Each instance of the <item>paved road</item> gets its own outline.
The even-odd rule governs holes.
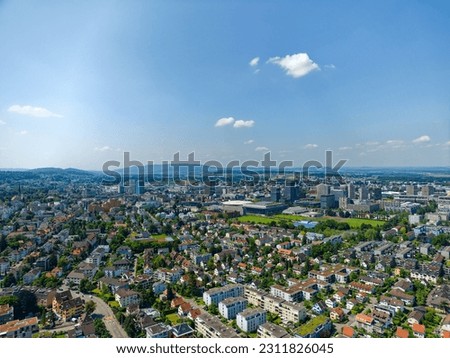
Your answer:
[[[103,322],[104,322],[106,327],[111,334],[113,338],[128,338],[128,336],[117,320],[111,308],[104,301],[97,297],[93,295],[91,296],[87,294],[77,294],[75,291],[71,290],[72,296],[75,297],[80,296],[84,301],[93,300],[96,304],[96,308],[93,315],[98,315],[102,317]],[[71,324],[70,328],[63,329],[55,328],[54,331],[69,330],[75,325]],[[68,289],[68,286],[64,285],[61,287],[65,290]]]
[[[128,336],[115,317],[113,312],[111,308],[104,301],[99,298],[95,296],[90,297],[90,296],[85,295],[85,300],[93,300],[96,304],[96,308],[94,314],[102,315],[103,319],[104,324],[105,323],[106,327],[111,334],[113,338],[128,338]]]
[[[66,322],[61,325],[56,327],[57,328],[49,329],[42,329],[39,331],[44,332],[52,333],[55,332],[65,332],[69,331],[74,328],[75,324],[75,323],[70,322]]]

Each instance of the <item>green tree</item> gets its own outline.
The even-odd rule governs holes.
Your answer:
[[[378,233],[376,229],[371,228],[367,230],[366,230],[364,234],[364,237],[368,240],[372,241],[378,238]]]
[[[83,293],[88,293],[95,289],[95,286],[89,279],[85,278],[81,280],[79,286],[79,290]]]
[[[96,303],[94,301],[90,300],[85,303],[85,305],[84,310],[87,316],[91,315],[95,310],[96,308]]]
[[[123,325],[124,330],[125,330],[129,337],[134,338],[139,334],[139,332],[137,328],[134,320],[134,316],[130,315],[125,318]]]
[[[16,285],[17,282],[14,276],[10,273],[3,279],[2,284],[2,286],[5,287],[10,287]]]
[[[174,295],[173,289],[171,285],[167,285],[167,290],[166,288],[167,294],[167,299],[169,302],[173,300],[175,297],[175,293]]]
[[[4,305],[8,304],[11,306],[16,306],[19,302],[19,298],[16,296],[12,296],[9,295],[5,296],[1,296],[0,299],[0,305]]]
[[[209,314],[210,313],[214,315],[218,315],[219,313],[218,307],[216,305],[212,304],[208,307]]]
[[[7,247],[7,245],[6,238],[2,235],[0,239],[0,253],[4,251]]]
[[[39,308],[37,303],[37,299],[34,293],[27,290],[21,290],[15,294],[18,299],[18,304],[14,307],[15,317],[18,319],[22,319],[30,315],[35,315],[39,313]]]
[[[165,260],[163,256],[159,255],[153,259],[152,264],[153,268],[157,269],[158,268],[165,267],[167,266]]]
[[[110,338],[112,337],[110,333],[107,329],[105,323],[100,319],[98,318],[94,320],[94,324],[95,332],[96,336],[100,338]]]
[[[43,327],[46,327],[47,323],[47,312],[45,311],[43,311],[41,315],[41,317],[40,322]]]

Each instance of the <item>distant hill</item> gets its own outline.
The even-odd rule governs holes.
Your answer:
[[[35,174],[46,175],[68,175],[87,176],[91,176],[95,174],[92,172],[87,171],[73,168],[69,168],[65,169],[59,168],[48,167],[46,168],[39,168],[28,170],[27,171]]]

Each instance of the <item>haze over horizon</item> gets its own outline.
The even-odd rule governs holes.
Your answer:
[[[333,150],[333,162],[348,158],[347,167],[445,167],[450,165],[450,49],[448,45],[450,2],[388,1],[371,2],[255,1],[246,2],[140,1],[129,3],[114,1],[96,1],[87,3],[46,1],[34,2],[0,1],[0,168],[29,168],[56,167],[100,170],[107,160],[123,161],[123,151],[130,152],[133,160],[159,162],[172,160],[175,152],[184,160],[193,151],[199,161],[261,160],[268,150],[276,161],[292,160],[297,167],[309,160],[325,161],[325,150]]]

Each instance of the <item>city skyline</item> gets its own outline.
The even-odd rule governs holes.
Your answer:
[[[199,161],[261,160],[269,150],[276,161],[291,160],[298,166],[309,160],[324,161],[325,150],[333,150],[335,161],[347,159],[346,167],[375,166],[450,166],[450,79],[448,42],[450,5],[440,0],[425,4],[418,1],[376,2],[258,2],[136,2],[131,5],[118,2],[100,2],[82,4],[58,3],[49,1],[37,3],[0,2],[0,92],[0,168],[76,167],[81,169],[101,170],[103,162],[122,159],[125,151],[135,160],[160,162],[171,159],[178,151],[182,159],[194,151]]]

